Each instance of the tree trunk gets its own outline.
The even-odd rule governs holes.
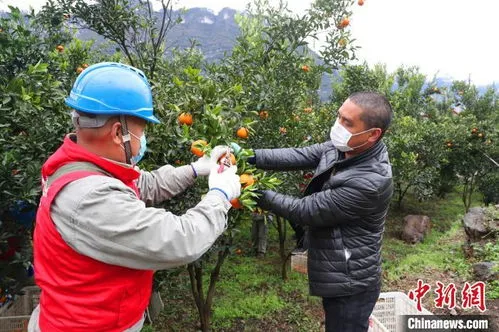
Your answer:
[[[465,207],[465,213],[469,212],[470,207],[471,205],[472,195],[474,191],[475,183],[476,176],[478,172],[476,172],[471,175],[471,178],[468,178],[464,183],[463,191],[462,196],[462,200]]]
[[[279,240],[279,252],[281,260],[282,265],[281,266],[281,275],[283,280],[287,280],[288,276],[287,273],[287,261],[290,256],[290,254],[286,255],[285,249],[286,233],[286,222],[282,217],[276,216],[276,227],[278,232]]]
[[[213,299],[215,292],[215,288],[216,284],[219,279],[220,271],[223,264],[230,251],[229,250],[229,245],[224,249],[219,251],[216,264],[210,275],[210,282],[205,299],[203,288],[203,263],[201,262],[192,263],[188,265],[188,269],[191,285],[191,289],[198,311],[200,322],[200,329],[204,332],[210,331]]]

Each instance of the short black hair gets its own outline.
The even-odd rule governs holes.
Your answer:
[[[392,120],[393,116],[392,108],[387,98],[382,94],[375,92],[356,92],[349,96],[349,100],[361,108],[363,111],[360,116],[360,119],[366,124],[367,128],[380,128],[383,133],[387,130]]]

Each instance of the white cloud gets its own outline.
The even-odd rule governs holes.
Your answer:
[[[361,7],[354,4],[354,13],[351,19],[351,29],[353,37],[361,48],[356,55],[371,64],[384,62],[390,70],[402,64],[418,66],[426,75],[450,76],[457,79],[466,79],[470,76],[475,84],[488,84],[499,80],[499,49],[496,45],[496,35],[499,31],[499,21],[496,16],[499,11],[499,0],[458,1],[454,0],[419,0],[415,1],[391,0],[365,0],[365,4]],[[176,0],[175,7],[207,7],[217,13],[226,6],[243,11],[249,0],[219,0],[215,1],[197,0]],[[30,5],[38,9],[46,0],[0,0],[0,8],[6,8],[6,4],[13,4],[25,9]],[[307,8],[312,0],[289,0],[289,9],[301,13]]]

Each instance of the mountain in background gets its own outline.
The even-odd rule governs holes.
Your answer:
[[[173,20],[181,14],[182,22],[174,26],[168,33],[166,37],[167,55],[174,48],[184,49],[190,47],[193,40],[197,42],[199,48],[208,62],[218,61],[231,52],[239,34],[239,28],[235,20],[236,10],[229,8],[224,8],[216,15],[212,10],[205,8],[191,8],[184,12],[178,11],[174,11],[172,16]],[[324,75],[319,90],[319,94],[322,101],[329,100],[332,92],[331,87],[332,78],[331,75]],[[83,40],[95,39],[97,44],[103,43],[103,38],[96,34],[86,29],[82,29],[78,31],[77,37]],[[452,79],[436,77],[436,86],[445,87],[452,85]],[[309,49],[310,55],[314,58],[316,62],[320,63],[321,59],[315,52]],[[487,86],[477,86],[478,90],[482,93],[487,89]],[[5,16],[5,13],[0,12],[0,17]],[[114,48],[110,48],[110,52],[114,52]]]

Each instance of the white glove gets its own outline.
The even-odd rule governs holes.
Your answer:
[[[227,152],[228,146],[217,146],[212,149],[210,157],[205,155],[200,158],[196,161],[191,164],[197,176],[205,176],[209,175],[211,170],[213,166],[217,165],[218,160]]]
[[[237,166],[233,166],[226,168],[222,173],[218,173],[219,166],[217,165],[211,169],[208,181],[210,191],[215,191],[223,193],[225,198],[229,201],[240,196],[241,190],[241,185],[239,180],[239,176],[236,174],[237,170]]]

